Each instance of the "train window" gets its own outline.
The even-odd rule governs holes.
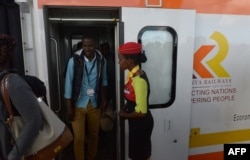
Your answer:
[[[170,106],[174,102],[175,96],[176,65],[177,49],[177,35],[174,29],[170,27],[164,26],[146,26],[139,31],[138,38],[138,42],[142,44],[144,50],[147,57],[147,62],[142,64],[142,69],[145,70],[149,79],[151,91],[149,99],[150,108],[161,108]]]

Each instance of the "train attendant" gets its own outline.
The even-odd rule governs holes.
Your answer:
[[[120,118],[124,119],[128,119],[129,127],[129,157],[133,160],[148,160],[151,155],[151,136],[153,128],[154,122],[153,118],[149,110],[148,106],[148,100],[150,92],[150,88],[148,79],[146,73],[140,69],[140,63],[144,63],[147,59],[145,55],[142,51],[142,45],[135,42],[127,42],[119,47],[119,52],[118,57],[120,68],[123,70],[129,70],[128,77],[125,83],[124,90],[124,94],[126,101],[124,107],[120,110],[119,114]]]

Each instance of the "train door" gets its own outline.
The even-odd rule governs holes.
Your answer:
[[[124,22],[124,41],[138,41],[142,44],[148,59],[146,63],[142,65],[142,69],[146,71],[149,79],[151,88],[150,103],[151,111],[154,118],[154,127],[152,137],[152,154],[151,159],[158,160],[168,160],[172,159],[177,160],[181,160],[188,159],[189,134],[190,130],[191,96],[192,74],[193,62],[194,42],[195,12],[191,10],[178,10],[170,9],[148,8],[131,8],[123,7],[121,14],[121,21]],[[126,159],[128,159],[127,155],[128,147],[128,128],[126,123],[125,125],[125,143]]]

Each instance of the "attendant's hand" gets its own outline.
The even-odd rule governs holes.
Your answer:
[[[120,110],[119,113],[120,118],[125,119],[128,117],[126,116],[127,114],[128,113],[124,110]]]

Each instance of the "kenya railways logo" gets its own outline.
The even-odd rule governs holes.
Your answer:
[[[229,74],[221,64],[224,61],[228,54],[229,46],[228,42],[224,35],[217,31],[213,33],[210,38],[214,40],[218,45],[218,50],[214,56],[207,60],[206,61],[204,60],[215,47],[217,45],[203,45],[195,52],[194,57],[194,70],[199,77],[202,78],[229,78],[230,76]],[[195,74],[193,78],[196,79],[197,77],[196,78]]]
[[[194,75],[192,83],[193,87],[192,92],[192,98],[191,100],[193,104],[198,103],[216,103],[228,101],[233,101],[236,99],[237,89],[232,85],[232,81],[231,77],[224,67],[223,67],[222,63],[226,58],[228,54],[229,48],[229,44],[227,40],[224,35],[219,32],[215,32],[209,37],[217,43],[213,45],[211,44],[202,45],[195,53],[194,56]]]

